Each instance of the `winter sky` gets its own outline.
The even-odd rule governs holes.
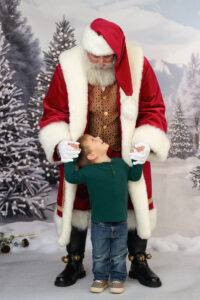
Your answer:
[[[116,23],[121,26],[126,36],[126,40],[136,43],[143,47],[145,55],[150,59],[162,59],[168,62],[179,64],[187,64],[192,52],[196,53],[200,51],[200,0],[103,0],[46,0],[21,0],[21,4],[20,8],[23,14],[27,19],[32,28],[35,37],[39,38],[42,50],[47,50],[49,44],[55,30],[55,22],[60,21],[64,14],[69,21],[72,27],[75,28],[75,36],[79,44],[83,31],[86,25],[96,18],[100,17],[105,18]]]

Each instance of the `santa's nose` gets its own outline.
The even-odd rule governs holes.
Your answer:
[[[102,67],[105,65],[104,58],[103,56],[100,56],[98,60],[98,64],[101,68]]]

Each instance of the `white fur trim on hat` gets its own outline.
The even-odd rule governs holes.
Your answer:
[[[111,48],[105,40],[102,35],[98,35],[94,30],[92,30],[90,26],[87,26],[84,32],[82,40],[82,44],[84,49],[88,52],[98,56],[102,56],[114,54],[113,50]]]

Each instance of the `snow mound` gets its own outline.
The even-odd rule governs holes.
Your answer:
[[[176,234],[165,237],[159,237],[153,238],[153,237],[149,240],[148,247],[152,249],[159,252],[173,252],[182,251],[186,253],[199,253],[200,249],[200,236],[194,237],[184,237],[180,235]]]
[[[171,73],[167,65],[165,64],[164,63],[162,60],[156,60],[154,68],[155,71],[160,72],[166,73],[167,75],[171,75]]]
[[[30,242],[30,246],[28,248],[16,247],[12,247],[13,252],[27,251],[31,251],[43,253],[51,253],[56,252],[63,251],[63,248],[58,245],[57,240],[57,235],[55,229],[54,224],[41,221],[35,221],[31,222],[19,222],[7,224],[0,227],[0,231],[5,233],[8,235],[14,234],[15,235],[19,234],[23,234],[35,232],[38,236],[35,238],[28,238]],[[192,237],[184,237],[180,235],[176,234],[165,237],[153,237],[149,239],[148,244],[148,248],[160,252],[176,252],[180,251],[188,253],[199,253],[200,249],[200,236]],[[91,247],[91,243],[87,243],[87,247]]]

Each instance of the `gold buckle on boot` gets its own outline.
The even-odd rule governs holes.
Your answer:
[[[62,261],[67,264],[68,262],[69,264],[69,257],[68,256],[64,256],[61,258],[61,262]]]
[[[74,261],[79,261],[81,257],[79,256],[81,255],[74,255],[73,258]]]
[[[134,255],[129,255],[128,257],[131,262],[135,260],[136,259],[141,262],[145,261],[145,259],[151,259],[152,257],[152,256],[149,252],[148,254],[144,253],[145,254],[139,254],[135,256],[137,257],[132,256]]]
[[[128,257],[131,262],[135,259],[133,255],[129,255]]]
[[[137,260],[141,262],[145,261],[146,257],[146,255],[142,254],[141,254],[137,256]]]
[[[146,253],[146,258],[149,259],[153,258],[152,257],[152,256],[149,252],[147,255]]]
[[[136,259],[141,262],[145,261],[147,259],[151,259],[152,257],[152,256],[149,252],[148,254],[144,253],[145,254],[142,253],[137,255],[136,254]]]
[[[64,255],[61,259],[61,261],[63,261],[65,263],[69,263],[70,259],[69,255],[65,256]],[[75,261],[79,261],[81,259],[80,255],[72,255],[71,258],[71,260]]]

